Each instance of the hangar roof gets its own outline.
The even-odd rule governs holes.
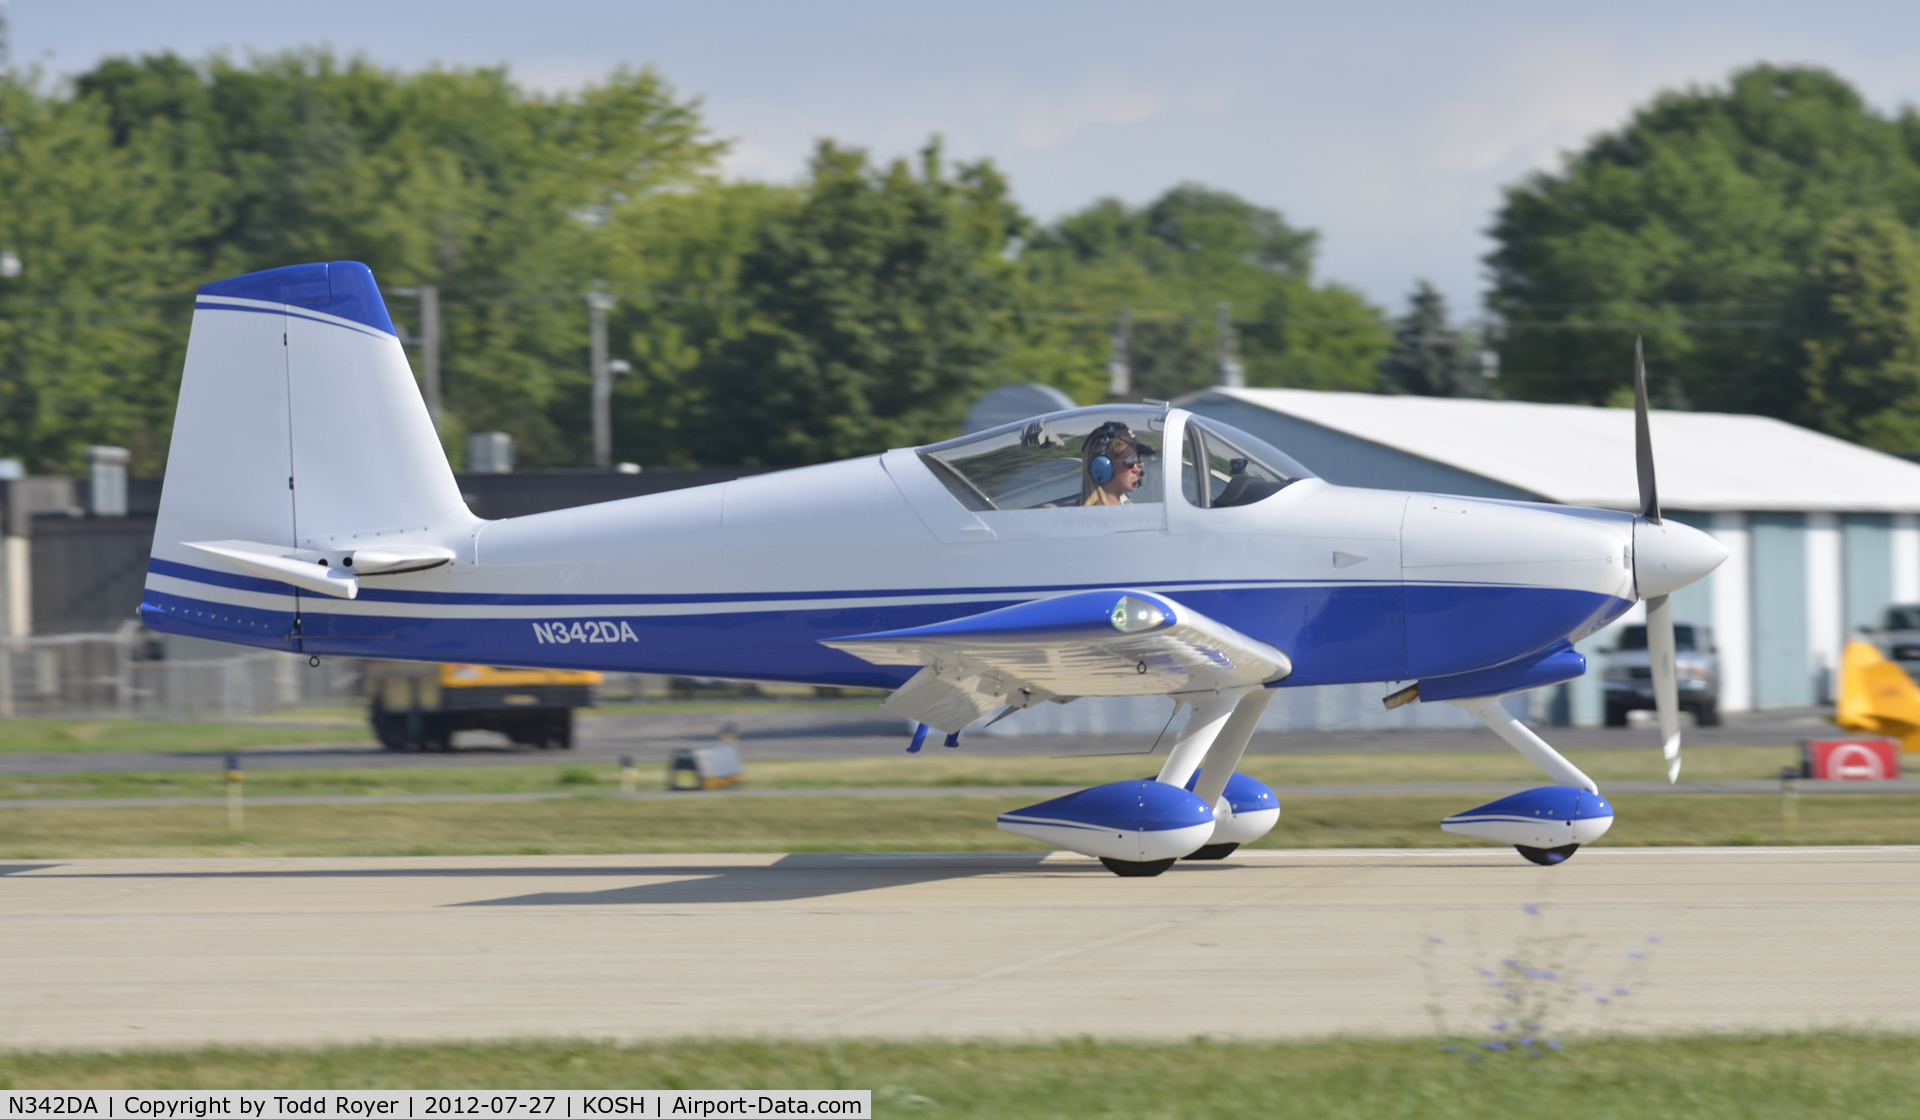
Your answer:
[[[1496,481],[1557,503],[1629,510],[1638,509],[1632,410],[1588,406],[1281,389],[1216,389],[1190,395],[1182,404],[1236,401]],[[1649,419],[1662,509],[1689,510],[1920,512],[1920,465],[1774,419],[1759,416],[1655,410]]]

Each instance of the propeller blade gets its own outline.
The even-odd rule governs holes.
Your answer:
[[[1635,449],[1638,489],[1641,509],[1640,514],[1653,524],[1660,524],[1661,520],[1649,426],[1649,410],[1642,342],[1637,335],[1635,343]]]
[[[1647,646],[1659,726],[1670,782],[1676,782],[1680,767],[1680,738],[1675,655],[1675,635],[1670,596],[1662,594],[1646,599],[1647,627]]]

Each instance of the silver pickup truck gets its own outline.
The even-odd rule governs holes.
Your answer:
[[[1920,604],[1897,604],[1886,607],[1877,628],[1863,628],[1863,636],[1873,642],[1888,659],[1900,665],[1910,676],[1920,682]]]
[[[1692,712],[1699,726],[1717,726],[1720,721],[1718,706],[1720,679],[1718,659],[1710,628],[1694,624],[1675,623],[1677,690],[1680,710]],[[1628,625],[1621,629],[1619,644],[1609,657],[1603,676],[1605,691],[1605,723],[1618,728],[1627,725],[1629,710],[1654,710],[1654,696],[1645,625]]]

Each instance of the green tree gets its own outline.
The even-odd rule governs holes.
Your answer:
[[[1221,191],[1184,183],[1142,209],[1105,199],[1039,232],[1021,257],[1021,361],[1032,367],[1044,356],[1081,373],[1072,383],[1058,374],[1034,378],[1060,384],[1082,400],[1097,399],[1104,386],[1109,333],[1121,311],[1130,313],[1134,389],[1145,395],[1169,398],[1214,382],[1217,305],[1230,304],[1248,385],[1371,389],[1389,337],[1383,317],[1352,291],[1335,284],[1314,285],[1310,276],[1316,234],[1291,227],[1279,214]]]
[[[703,444],[701,418],[707,402],[706,366],[718,359],[723,346],[745,333],[755,306],[741,295],[741,268],[763,228],[776,219],[791,220],[805,198],[798,188],[749,182],[707,182],[695,189],[644,195],[613,210],[606,231],[609,261],[604,276],[618,303],[609,323],[614,346],[633,367],[632,374],[616,379],[613,412],[614,445],[622,456],[653,466],[697,466],[713,460]]]
[[[903,160],[875,168],[862,151],[822,142],[814,157],[805,199],[795,211],[767,222],[741,265],[740,281],[753,315],[748,327],[698,371],[708,384],[702,437],[713,461],[779,465],[809,463],[946,437],[975,393],[988,381],[1000,349],[991,318],[1006,302],[1005,270],[994,263],[1003,242],[1004,193],[989,169],[973,166],[948,177],[937,142],[924,151],[918,173]]]
[[[1408,311],[1394,323],[1393,346],[1380,365],[1380,390],[1387,393],[1438,396],[1484,395],[1477,372],[1472,368],[1475,356],[1465,338],[1449,324],[1444,297],[1425,280],[1419,280],[1409,297]]]
[[[24,267],[18,278],[0,279],[0,453],[19,457],[35,472],[72,470],[84,463],[87,444],[125,444],[147,468],[162,460],[176,386],[169,373],[180,360],[191,301],[181,290],[194,265],[180,245],[202,231],[205,213],[176,206],[183,184],[158,143],[114,144],[105,113],[96,103],[40,97],[29,87],[0,81],[0,200],[0,248],[14,252]]]
[[[76,468],[86,442],[125,442],[134,448],[136,470],[157,471],[164,457],[184,323],[138,327],[158,314],[180,315],[194,286],[211,278],[308,260],[363,259],[387,287],[430,283],[442,287],[449,425],[500,427],[515,433],[528,465],[582,465],[588,390],[581,295],[588,278],[619,272],[622,245],[605,231],[619,210],[704,181],[723,146],[706,136],[696,108],[654,72],[622,70],[572,96],[528,95],[500,69],[400,72],[304,50],[237,63],[219,56],[193,65],[171,55],[109,60],[77,79],[70,99],[9,85],[0,98],[0,115],[18,142],[0,156],[0,242],[17,246],[29,272],[0,295],[0,404],[20,421],[0,436],[45,469]],[[70,305],[110,321],[117,330],[88,332],[84,358],[56,354],[75,331],[48,308]],[[410,300],[390,300],[397,322],[418,326]],[[26,323],[52,324],[29,339]]]
[[[1598,137],[1555,172],[1537,174],[1509,189],[1491,232],[1499,246],[1487,259],[1495,280],[1487,305],[1508,327],[1502,351],[1502,387],[1507,396],[1604,404],[1630,382],[1632,336],[1645,334],[1649,368],[1674,403],[1798,419],[1824,414],[1807,400],[1806,355],[1793,332],[1818,324],[1789,316],[1790,303],[1818,259],[1831,222],[1858,209],[1893,214],[1910,226],[1920,215],[1920,122],[1910,109],[1893,120],[1869,108],[1849,85],[1824,69],[1759,65],[1736,73],[1726,87],[1665,93],[1637,112],[1625,127]]]
[[[1804,409],[1798,419],[1821,430],[1886,450],[1920,449],[1920,236],[1892,215],[1864,213],[1840,218],[1829,226],[1820,244],[1816,263],[1794,300],[1794,333],[1800,336],[1798,361],[1804,376]]]

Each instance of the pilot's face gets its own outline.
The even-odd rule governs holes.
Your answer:
[[[1138,489],[1143,481],[1144,469],[1137,447],[1129,443],[1116,441],[1107,454],[1114,467],[1114,476],[1108,488],[1117,493],[1127,493]]]

